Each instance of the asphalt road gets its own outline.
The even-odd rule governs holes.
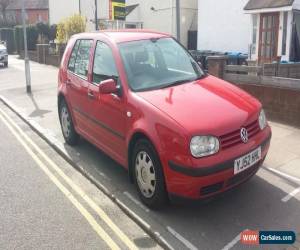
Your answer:
[[[205,249],[209,250],[228,249],[257,249],[258,247],[242,246],[237,236],[245,229],[258,230],[293,230],[300,234],[300,197],[299,193],[292,197],[288,195],[300,186],[299,178],[272,172],[269,165],[265,165],[250,181],[223,196],[204,204],[186,205],[171,205],[161,211],[151,211],[140,203],[134,187],[128,181],[126,171],[114,161],[85,140],[81,140],[81,144],[74,148],[62,144],[66,151],[76,163],[103,185],[112,193],[155,230],[161,234],[174,249]],[[34,98],[27,98],[22,94],[24,90],[23,71],[21,61],[15,60],[9,69],[6,69],[4,74],[0,71],[0,76],[5,75],[7,79],[0,78],[0,90],[10,98],[33,119],[51,132],[59,141],[63,142],[58,122],[55,98],[47,97],[56,91],[57,68],[32,63],[34,84]],[[259,247],[263,249],[285,249],[290,246],[275,246]],[[33,113],[31,110],[32,105],[37,109]],[[38,100],[41,95],[43,100]]]
[[[23,123],[15,117],[4,107],[0,104],[0,136],[1,140],[0,147],[0,249],[107,249],[162,249],[149,236],[122,212],[119,208],[69,165]],[[9,114],[13,118],[12,122],[4,114]]]

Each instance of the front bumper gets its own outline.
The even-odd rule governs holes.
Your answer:
[[[262,164],[267,154],[270,145],[271,135],[271,131],[269,127],[265,132],[257,136],[251,147],[244,151],[239,148],[233,149],[233,151],[239,150],[240,154],[233,154],[227,159],[217,164],[209,164],[208,167],[189,167],[176,163],[173,161],[168,161],[167,164],[168,170],[166,171],[167,188],[170,195],[173,196],[191,199],[204,199],[226,191],[244,182],[256,174],[259,168]],[[262,157],[260,161],[253,166],[237,175],[234,175],[234,161],[238,158],[254,150],[261,145],[262,153]],[[227,151],[222,154],[226,155]]]

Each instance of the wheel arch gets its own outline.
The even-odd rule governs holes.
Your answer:
[[[153,147],[157,154],[158,154],[157,149],[155,145],[151,139],[147,134],[142,131],[138,130],[140,131],[135,131],[132,135],[129,141],[128,146],[127,158],[128,164],[128,171],[130,182],[133,183],[134,181],[134,176],[132,162],[131,163],[132,159],[131,156],[133,152],[134,147],[138,140],[145,139],[151,143]],[[159,156],[158,158],[160,158]]]

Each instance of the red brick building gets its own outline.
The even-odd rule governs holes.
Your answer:
[[[41,22],[48,23],[49,19],[49,7],[48,0],[26,0],[25,2],[25,6],[27,17],[27,23],[31,24],[35,24],[39,22]],[[10,4],[7,9],[7,12],[11,13],[10,14],[11,18],[13,18],[17,24],[21,24],[22,22],[22,0],[12,0]]]

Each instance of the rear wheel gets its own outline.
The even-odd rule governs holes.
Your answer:
[[[147,140],[141,138],[136,144],[133,151],[132,160],[132,165],[134,169],[135,184],[141,199],[147,206],[153,209],[157,209],[162,208],[166,204],[167,200],[167,196],[165,186],[165,181],[161,164],[158,156],[154,148],[151,143]]]
[[[75,130],[71,115],[67,106],[66,102],[63,99],[60,104],[59,109],[60,121],[63,135],[66,142],[70,145],[72,145],[72,146],[77,144],[79,140],[79,136]]]

